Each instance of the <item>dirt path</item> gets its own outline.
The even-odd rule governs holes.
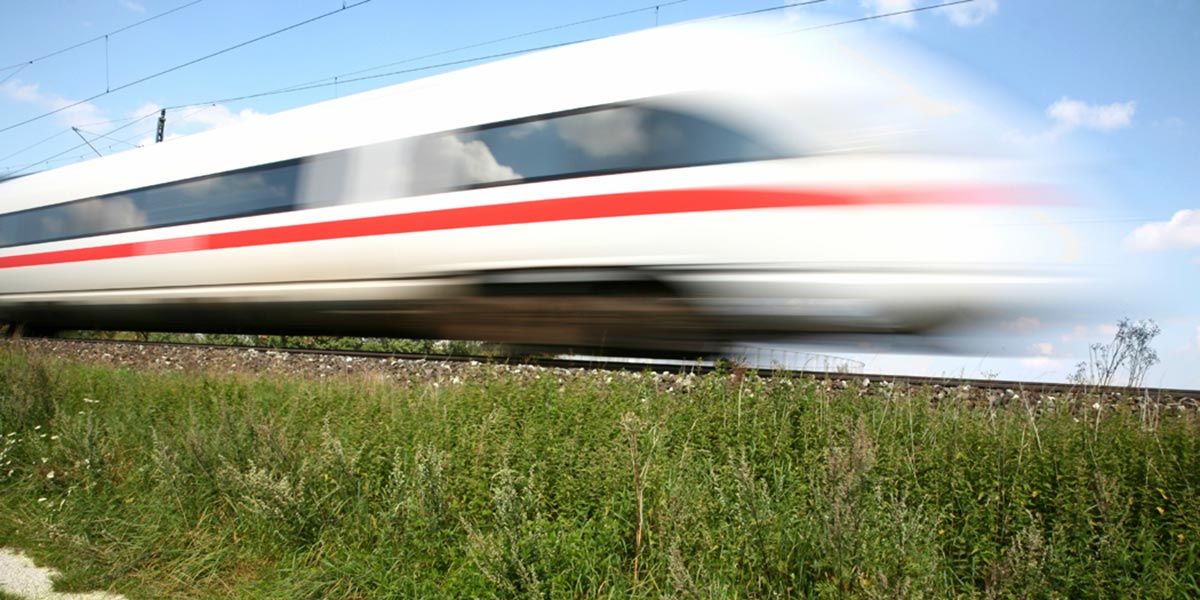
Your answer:
[[[124,596],[105,592],[63,593],[53,591],[52,578],[59,574],[51,568],[37,567],[33,561],[21,552],[6,548],[0,548],[0,591],[16,597],[34,600],[124,600]]]

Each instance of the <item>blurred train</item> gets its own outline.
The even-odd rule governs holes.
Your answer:
[[[598,350],[693,350],[738,340],[842,334],[922,332],[1055,302],[1071,279],[1072,240],[1057,227],[1016,227],[1060,208],[1044,184],[1054,179],[1005,138],[1014,113],[962,77],[904,46],[832,32],[783,35],[771,26],[734,27],[708,24],[668,27],[559,48],[315,104],[250,122],[0,182],[0,322],[36,328],[361,335],[472,339]]]

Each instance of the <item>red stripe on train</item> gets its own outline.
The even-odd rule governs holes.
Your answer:
[[[1011,203],[1013,195],[994,188],[967,189],[875,190],[866,192],[751,188],[747,189],[691,189],[633,192],[475,206],[216,233],[144,242],[127,243],[0,257],[0,269],[209,250],[427,231],[602,218],[750,209],[831,206],[916,204],[980,204]]]

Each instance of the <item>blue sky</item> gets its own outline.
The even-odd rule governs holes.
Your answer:
[[[1127,291],[1105,308],[1053,325],[1030,319],[1014,325],[1017,335],[995,351],[1025,355],[1001,359],[988,357],[860,356],[871,370],[1061,380],[1092,342],[1106,340],[1118,318],[1153,318],[1164,329],[1155,346],[1163,362],[1149,372],[1148,384],[1200,388],[1200,149],[1195,141],[1200,125],[1200,82],[1194,62],[1200,54],[1200,3],[1192,0],[1095,1],[1083,0],[977,0],[962,5],[846,26],[903,38],[995,85],[1042,119],[1041,128],[1027,133],[1051,150],[1083,150],[1087,182],[1080,187],[1100,206],[1093,222],[1075,224],[1108,245],[1130,283]],[[87,147],[63,154],[47,165],[38,162],[81,143],[69,126],[78,126],[92,139],[158,108],[233,97],[341,76],[335,86],[170,111],[167,135],[184,135],[251,117],[447,70],[453,66],[347,84],[347,78],[634,30],[681,21],[780,5],[768,0],[689,0],[652,7],[653,1],[564,2],[534,1],[437,3],[374,0],[329,17],[0,134],[0,174],[29,166],[57,166],[92,155]],[[98,41],[24,67],[0,71],[0,128],[254,37],[342,7],[342,0],[241,1],[206,0],[108,38]],[[188,0],[49,0],[4,3],[4,35],[0,37],[0,67],[20,63],[185,4]],[[766,18],[785,18],[790,10],[822,23],[934,4],[939,0],[831,0],[768,14]],[[102,153],[114,152],[153,139],[153,117],[92,142]],[[355,71],[546,28],[556,29],[352,75]],[[626,11],[630,14],[566,27],[557,26]]]

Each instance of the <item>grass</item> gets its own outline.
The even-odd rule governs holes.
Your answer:
[[[504,349],[498,345],[476,341],[358,337],[257,335],[241,334],[210,334],[81,330],[63,331],[57,336],[66,339],[99,339],[129,341],[210,344],[264,348],[286,348],[447,355],[491,356],[502,353]]]
[[[37,359],[4,347],[0,359],[0,545],[19,547],[63,572],[60,589],[110,589],[134,598],[607,597],[1197,597],[1200,593],[1200,426],[1194,413],[1125,406],[1096,411],[1090,402],[967,404],[921,391],[897,394],[884,387],[833,389],[813,380],[765,380],[734,374],[684,378],[485,367],[452,371],[438,379],[407,383],[369,377],[329,381],[128,371]]]

